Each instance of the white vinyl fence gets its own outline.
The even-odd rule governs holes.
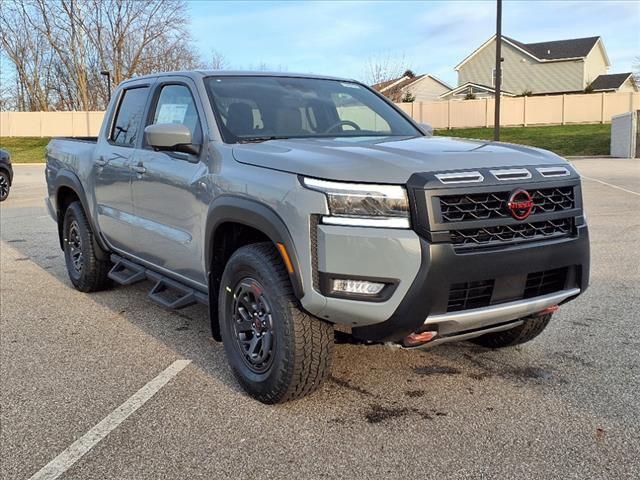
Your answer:
[[[64,112],[0,112],[0,137],[48,137],[52,136],[63,137],[80,137],[97,136],[101,126],[104,112],[100,111],[66,111]]]
[[[623,93],[602,93],[522,97],[502,97],[501,102],[501,125],[506,126],[600,123],[610,123],[612,116],[640,109],[640,93]],[[417,121],[427,123],[438,129],[482,127],[492,127],[494,118],[494,99],[479,99],[477,100],[455,100],[439,102],[419,102],[399,104],[402,109]]]

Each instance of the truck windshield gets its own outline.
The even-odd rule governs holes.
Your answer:
[[[213,109],[220,125],[223,138],[226,143],[253,142],[285,138],[349,137],[416,136],[422,135],[416,128],[392,107],[368,89],[356,83],[344,81],[306,78],[267,76],[220,76],[204,78]]]

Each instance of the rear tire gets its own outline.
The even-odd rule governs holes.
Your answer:
[[[279,254],[271,243],[260,243],[242,247],[233,254],[226,265],[221,281],[218,306],[221,335],[228,360],[235,377],[247,393],[263,403],[272,404],[288,401],[310,394],[321,386],[330,371],[334,335],[332,325],[307,314],[299,308],[289,279]]]
[[[65,212],[63,223],[63,246],[67,270],[70,280],[76,289],[83,292],[90,292],[102,290],[111,284],[107,276],[112,264],[107,260],[101,260],[96,256],[94,234],[79,201],[70,204]]]
[[[0,171],[0,202],[6,200],[9,194],[10,190],[10,185],[9,176],[6,172],[2,171]]]
[[[542,316],[529,318],[521,325],[512,329],[500,332],[490,333],[484,335],[470,340],[472,342],[488,348],[500,348],[513,346],[525,343],[537,337],[547,326],[553,314],[548,314]]]

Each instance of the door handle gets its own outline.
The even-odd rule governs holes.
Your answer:
[[[142,165],[137,165],[132,167],[132,169],[137,173],[141,175],[145,173],[146,172],[146,168]]]
[[[96,166],[100,167],[104,167],[109,162],[103,158],[105,157],[100,156],[95,162]]]

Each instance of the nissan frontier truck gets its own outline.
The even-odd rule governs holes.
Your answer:
[[[120,84],[109,105],[97,139],[53,139],[46,149],[47,206],[56,223],[71,284],[84,293],[119,285],[148,282],[150,299],[171,310],[199,303],[207,305],[214,339],[222,341],[230,367],[245,391],[264,403],[277,403],[304,396],[320,387],[330,370],[335,327],[364,343],[392,343],[404,348],[426,348],[447,342],[467,340],[489,348],[508,347],[530,341],[544,330],[558,306],[574,299],[587,289],[589,274],[589,241],[578,172],[563,158],[540,149],[494,142],[436,137],[384,97],[357,81],[319,76],[271,73],[193,71],[158,74],[131,79]]]

